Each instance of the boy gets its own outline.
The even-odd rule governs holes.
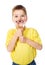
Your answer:
[[[11,57],[13,62],[12,65],[36,65],[35,61],[34,60],[36,56],[36,49],[41,50],[42,48],[41,40],[38,33],[35,29],[31,28],[25,28],[27,27],[23,25],[26,23],[27,19],[27,15],[25,7],[21,5],[19,5],[15,6],[12,10],[12,19],[13,21],[16,25],[16,29],[12,29],[8,31],[6,42],[7,49],[10,53],[11,51]]]

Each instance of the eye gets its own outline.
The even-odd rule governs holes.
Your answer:
[[[16,22],[17,24],[17,21]]]
[[[21,15],[21,17],[24,17],[24,15]]]
[[[14,16],[17,18],[19,16]]]

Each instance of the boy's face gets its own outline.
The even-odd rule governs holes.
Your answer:
[[[23,10],[15,10],[13,13],[12,19],[15,24],[16,22],[16,26],[19,27],[24,27],[22,26],[26,23],[27,19],[27,16]]]

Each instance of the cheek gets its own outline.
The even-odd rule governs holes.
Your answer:
[[[14,23],[16,21],[17,20],[13,17],[12,19]]]
[[[23,17],[22,20],[25,20],[25,17]]]
[[[24,20],[27,21],[27,17],[25,17]]]

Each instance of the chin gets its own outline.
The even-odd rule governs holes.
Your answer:
[[[22,28],[24,26],[19,26],[17,27]]]
[[[23,25],[19,25],[19,27],[23,27]]]
[[[19,26],[19,28],[22,28],[24,26]]]

